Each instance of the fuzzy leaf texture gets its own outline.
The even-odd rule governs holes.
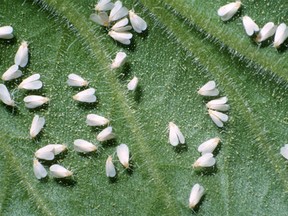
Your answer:
[[[13,25],[15,39],[0,41],[0,67],[3,74],[13,63],[15,54],[22,40],[29,42],[29,64],[23,70],[24,77],[4,83],[13,94],[17,107],[13,109],[0,103],[1,126],[0,131],[0,214],[5,216],[12,215],[189,215],[288,215],[288,163],[280,154],[280,149],[288,140],[287,128],[288,124],[287,106],[288,56],[287,43],[278,51],[271,46],[271,40],[259,46],[247,36],[242,25],[241,16],[248,15],[261,27],[270,20],[275,23],[288,22],[287,0],[270,1],[244,0],[240,12],[228,22],[222,22],[217,15],[217,9],[228,2],[224,0],[209,1],[195,0],[156,0],[122,1],[127,8],[134,8],[135,12],[147,21],[148,29],[144,34],[133,33],[132,45],[128,46],[118,44],[109,37],[106,29],[88,20],[96,1],[88,0],[1,0],[0,25]],[[67,144],[68,151],[51,163],[43,163],[46,169],[55,162],[74,172],[71,181],[55,180],[50,176],[40,182],[33,174],[33,157],[36,150],[50,143]],[[229,120],[221,130],[210,119],[205,105],[209,100],[197,94],[197,90],[210,80],[215,80],[222,96],[228,96],[230,108]],[[95,137],[103,128],[87,126],[85,122],[87,114],[99,114],[109,119],[117,138],[101,145],[96,153],[86,155],[77,153],[73,149],[73,141],[80,138],[99,145]],[[217,162],[214,168],[195,171],[191,166],[200,155],[197,149],[201,143],[213,137],[220,137],[221,143],[214,152]],[[89,87],[96,88],[97,104],[82,104],[73,100],[72,96],[84,89],[69,87],[66,83],[69,73],[78,74],[89,82]],[[25,78],[36,73],[40,73],[44,89],[33,92],[17,90],[17,85]],[[175,122],[185,136],[186,144],[174,149],[168,142],[168,125],[170,121]],[[49,104],[35,110],[26,109],[22,99],[29,94],[43,95],[50,98]],[[197,183],[202,184],[206,192],[197,209],[190,210],[188,200],[192,186]],[[131,170],[125,170],[116,157],[116,145],[126,143],[131,153]],[[45,117],[46,125],[38,138],[32,140],[28,134],[34,114]],[[112,72],[110,65],[119,50],[126,52],[128,56],[125,66]],[[112,181],[106,178],[105,163],[108,155],[114,155],[113,162],[117,170],[117,177]],[[139,77],[139,84],[135,92],[128,91],[126,85],[134,76]]]

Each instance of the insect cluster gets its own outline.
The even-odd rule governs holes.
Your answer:
[[[269,22],[264,25],[262,29],[260,29],[253,19],[246,15],[242,17],[242,21],[246,34],[251,37],[252,36],[256,35],[255,40],[256,42],[260,43],[266,40],[271,37],[275,34],[273,43],[273,47],[277,48],[278,49],[285,41],[288,37],[288,29],[285,23],[282,23],[278,26],[273,23],[274,22]],[[221,20],[226,21],[230,20],[237,12],[238,10],[241,6],[241,1],[234,1],[236,2],[229,3],[219,8],[217,12],[218,14],[221,18]]]
[[[100,0],[95,6],[96,13],[90,15],[91,20],[105,27],[109,30],[108,34],[115,40],[125,45],[129,45],[133,36],[129,31],[133,28],[135,32],[141,33],[147,29],[147,23],[133,11],[123,6],[121,1],[117,1],[113,3],[109,0]],[[265,24],[261,30],[255,22],[248,16],[243,16],[242,20],[244,28],[248,36],[252,36],[259,32],[256,38],[256,42],[262,42],[275,34],[273,46],[279,48],[288,37],[288,29],[285,23],[281,23],[278,27],[271,22]],[[36,179],[46,178],[48,174],[41,161],[53,161],[60,154],[68,150],[67,146],[63,144],[49,144],[40,148],[34,153],[33,169]],[[201,155],[192,165],[194,169],[212,167],[216,164],[216,160],[213,154],[220,142],[220,138],[215,137],[205,141],[199,145],[198,150]],[[2,76],[2,81],[10,81],[18,78],[23,75],[20,69],[25,67],[28,63],[28,43],[23,40],[15,56],[14,64],[6,70]],[[92,87],[88,88],[89,82],[79,75],[73,73],[68,75],[67,85],[73,87],[87,87],[87,89],[81,91],[71,97],[76,101],[83,103],[94,103],[98,99],[95,95],[96,90]],[[227,114],[223,113],[229,110],[228,98],[226,96],[208,101],[206,105],[209,115],[218,128],[222,128],[229,118]],[[116,136],[110,123],[110,120],[102,116],[95,114],[88,114],[86,118],[86,125],[93,127],[106,126],[96,137],[97,141],[104,142],[115,138]],[[18,89],[27,90],[38,90],[42,88],[43,84],[40,80],[40,74],[33,74],[25,79],[18,85]],[[233,17],[241,6],[241,2],[237,1],[223,6],[218,9],[218,14],[224,22]],[[169,143],[173,146],[177,146],[180,144],[185,144],[185,138],[177,125],[173,122],[169,122]],[[75,139],[73,145],[74,151],[85,154],[96,152],[99,146],[83,139]],[[119,161],[125,169],[130,169],[130,154],[129,147],[125,144],[121,144],[116,147],[116,153]],[[204,187],[197,183],[192,187],[189,199],[189,207],[193,209],[197,206],[205,192]],[[24,98],[25,107],[33,109],[48,103],[50,98],[38,95],[29,95]],[[73,176],[73,172],[58,164],[54,164],[49,167],[51,177],[57,178],[65,178]],[[198,94],[207,97],[214,97],[219,95],[215,81],[209,81],[198,90]],[[45,118],[35,114],[30,129],[30,134],[31,138],[35,138],[41,131],[45,124]],[[4,84],[0,84],[0,100],[5,104],[12,107],[16,106],[15,102],[12,98],[10,92]],[[110,66],[111,70],[119,69],[125,64],[127,57],[125,52],[119,51]],[[113,179],[116,175],[116,170],[113,161],[113,156],[109,155],[106,161],[105,166],[106,176]],[[5,39],[9,39],[13,38],[13,28],[9,26],[0,27],[0,38]],[[127,84],[127,89],[132,91],[136,89],[138,84],[138,79],[135,75],[132,80]],[[288,159],[288,143],[280,151],[282,156]],[[132,26],[128,25],[130,20]],[[129,15],[129,20],[125,16]],[[110,11],[109,16],[107,11]]]
[[[60,144],[49,144],[35,151],[35,157],[33,165],[34,175],[35,173],[36,178],[41,179],[46,177],[48,173],[42,164],[37,160],[46,160],[50,161],[55,159],[55,156],[67,150],[67,146]],[[95,114],[88,114],[86,118],[86,124],[89,126],[106,126],[95,138],[100,142],[104,142],[115,138],[116,136],[113,130],[112,126],[108,126],[110,122],[108,118]],[[97,146],[90,142],[83,139],[75,139],[74,142],[74,151],[85,154],[94,152],[98,150],[98,146]],[[95,88],[89,88],[79,92],[75,95],[71,97],[76,101],[83,103],[94,103],[97,99],[95,95]],[[120,144],[116,149],[117,155],[120,162],[126,169],[130,169],[129,162],[130,157],[129,154],[129,147],[125,144]],[[55,178],[66,178],[72,176],[73,172],[70,171],[58,164],[55,164],[49,167],[51,176]],[[79,75],[73,73],[68,75],[67,85],[73,87],[87,87],[90,83]],[[116,171],[115,167],[113,163],[113,158],[110,154],[106,161],[106,176],[112,178],[116,176]],[[118,52],[110,67],[114,69],[121,67],[125,63],[126,55],[124,52]],[[36,115],[33,120],[30,132],[33,131],[36,135],[39,133],[45,122],[44,118],[40,118]],[[137,83],[134,87],[134,90],[137,86]]]
[[[48,174],[41,161],[52,161],[56,159],[58,155],[68,150],[66,145],[60,144],[49,144],[35,151],[33,163],[33,170],[36,177],[38,179],[46,178]],[[28,64],[29,56],[28,44],[25,40],[21,44],[15,56],[14,63],[2,76],[2,80],[7,82],[18,78],[22,76],[22,71],[18,68],[23,68]],[[23,80],[18,86],[18,89],[29,90],[38,90],[42,88],[43,84],[40,80],[40,74],[35,74]],[[87,88],[87,89],[79,92],[71,97],[76,101],[84,103],[92,103],[96,102],[97,98],[95,95],[96,90],[93,88]],[[74,142],[74,151],[85,154],[97,151],[98,147],[92,143],[82,139],[76,139]],[[25,106],[30,109],[36,108],[48,102],[49,98],[37,95],[29,95],[24,98]],[[30,129],[30,137],[35,139],[44,127],[45,123],[45,118],[36,114],[33,119]],[[128,146],[125,144],[121,144],[115,149],[120,162],[126,169],[130,169],[129,161],[130,159]],[[49,167],[50,175],[55,178],[66,178],[72,176],[73,172],[58,164],[54,164]],[[86,124],[90,126],[106,126],[111,122],[106,118],[95,114],[88,114],[86,120]],[[87,87],[90,83],[77,74],[72,73],[68,75],[67,85],[73,87]],[[4,84],[0,84],[0,100],[7,105],[12,107],[16,106],[15,102],[12,98],[10,92]],[[116,138],[112,126],[107,126],[98,134],[96,138],[99,142],[103,142]],[[125,52],[118,52],[115,57],[110,66],[111,69],[117,69],[125,64],[127,56]],[[113,160],[113,156],[108,156],[106,163],[106,177],[116,177],[116,170],[112,160]],[[9,39],[13,38],[13,28],[9,26],[0,27],[0,38],[5,39]],[[134,76],[134,78],[127,84],[127,89],[132,91],[137,88],[138,78]],[[96,6],[97,7],[105,1],[100,1]]]
[[[198,150],[202,155],[194,162],[192,166],[197,169],[202,168],[213,167],[217,161],[214,157],[213,152],[216,148],[220,142],[220,138],[216,137],[208,140],[199,145]],[[213,122],[220,128],[224,126],[223,122],[228,122],[228,115],[221,112],[228,111],[231,107],[227,104],[228,100],[227,97],[220,97],[222,98],[212,100],[207,103],[206,106],[208,108],[208,112]],[[185,138],[177,125],[172,122],[169,122],[169,143],[173,146],[177,146],[180,144],[185,144]],[[190,194],[189,203],[189,208],[195,208],[201,199],[205,191],[203,187],[197,183],[193,187]],[[215,81],[209,81],[203,86],[198,90],[198,94],[204,96],[208,96],[210,97],[219,95],[219,90],[217,89]]]
[[[147,23],[139,16],[133,10],[129,10],[125,7],[123,5],[121,1],[117,1],[113,3],[109,0],[100,0],[95,6],[96,13],[90,14],[90,19],[96,23],[109,29],[108,34],[111,37],[115,40],[125,45],[130,45],[133,34],[129,32],[132,28],[136,33],[141,33],[147,29]],[[130,19],[131,24],[132,26],[128,25]],[[107,11],[110,11],[110,14],[108,16]],[[129,15],[129,20],[127,17],[125,16]]]

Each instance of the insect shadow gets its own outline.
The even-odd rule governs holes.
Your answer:
[[[99,101],[99,97],[98,96],[96,102],[90,103],[83,103],[81,102],[77,103],[77,107],[78,107],[84,110],[88,110],[90,111],[92,109],[97,107]]]
[[[130,153],[129,159],[130,157],[129,163],[129,167],[125,169],[125,171],[127,174],[131,176],[132,175],[133,175],[135,167],[133,159],[132,160],[132,156]]]
[[[288,48],[288,43],[286,40],[283,44],[282,43],[278,49],[277,47],[277,52],[281,54],[282,53],[286,52]]]
[[[11,107],[13,106],[9,106],[5,104],[4,103],[6,111],[9,112],[9,113],[14,115],[15,116],[19,115],[19,108],[18,110],[17,106]]]
[[[146,30],[139,34],[137,34],[138,36],[144,40],[146,40],[148,38],[149,34],[149,29],[147,28]]]
[[[197,168],[195,171],[195,173],[198,175],[212,176],[216,174],[218,171],[218,169],[216,165],[215,165],[211,167]]]
[[[173,148],[175,152],[180,154],[188,151],[188,146],[185,142],[184,144],[180,144],[174,147]]]
[[[76,153],[79,155],[79,156],[87,158],[93,158],[91,157],[96,158],[100,156],[98,155],[100,155],[98,150],[90,152],[87,153],[79,152]]]
[[[114,147],[118,145],[117,139],[115,138],[113,139],[112,139],[102,142],[102,147],[104,148],[108,147],[106,148],[110,147]]]
[[[143,89],[141,85],[138,85],[134,91],[134,100],[139,104],[140,103],[142,99]]]
[[[126,62],[121,69],[121,73],[119,75],[120,80],[122,81],[126,81],[126,80],[131,73],[132,70],[131,67],[130,63]]]
[[[15,35],[12,39],[0,40],[0,44],[1,44],[8,45],[6,44],[11,45],[15,45],[17,43],[17,39]]]
[[[53,178],[55,179],[53,180],[62,186],[68,187],[72,187],[76,186],[77,182],[74,178],[68,177],[66,178],[60,178],[62,179],[58,178]]]

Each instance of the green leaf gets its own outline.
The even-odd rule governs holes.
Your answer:
[[[2,73],[13,64],[15,54],[22,40],[28,41],[30,55],[29,64],[23,71],[25,77],[39,72],[44,85],[43,90],[33,92],[16,90],[22,78],[5,83],[18,105],[14,110],[1,103],[0,164],[0,215],[223,215],[287,215],[288,171],[287,162],[280,154],[280,149],[288,140],[287,127],[288,123],[287,108],[288,54],[287,43],[278,51],[271,46],[272,39],[259,46],[245,34],[240,16],[249,15],[261,26],[270,20],[278,24],[287,21],[287,1],[281,0],[275,2],[247,0],[243,3],[241,11],[230,21],[223,23],[217,15],[217,9],[228,2],[223,0],[211,1],[189,0],[162,0],[123,1],[126,8],[132,8],[148,22],[148,30],[143,34],[133,33],[133,45],[125,46],[115,42],[107,34],[107,30],[88,20],[96,1],[58,0],[21,1],[3,0],[1,4],[0,25],[13,25],[15,40],[0,40],[0,66]],[[68,151],[54,162],[62,165],[75,173],[71,179],[57,181],[50,177],[39,182],[34,176],[32,166],[35,150],[50,143],[59,143],[68,145]],[[223,129],[217,128],[208,115],[204,104],[210,100],[197,94],[197,89],[210,80],[215,80],[222,96],[228,96],[231,108],[228,121]],[[191,166],[199,156],[197,148],[203,141],[216,136],[221,137],[221,144],[216,153],[217,164],[214,169],[195,170]],[[80,89],[67,86],[66,81],[69,73],[79,74],[89,81],[89,86],[95,88],[98,102],[92,105],[79,104],[71,99]],[[92,128],[86,125],[85,118],[90,112],[108,117],[118,138],[113,142],[97,143],[96,136],[103,128]],[[168,142],[167,128],[170,120],[178,124],[186,139],[186,145],[174,149]],[[78,138],[85,139],[102,146],[96,154],[84,155],[76,153],[73,149],[73,141]],[[29,110],[24,106],[23,99],[28,94],[44,95],[52,99],[48,105],[36,110]],[[188,208],[188,200],[191,188],[196,182],[204,186],[206,194],[195,211]],[[125,142],[131,150],[131,170],[125,170],[118,161],[115,152],[116,146]],[[45,116],[46,126],[38,138],[33,141],[29,136],[29,130],[34,114]],[[113,71],[108,67],[119,50],[125,51],[128,55],[127,63],[123,68]],[[105,162],[108,155],[113,155],[118,174],[113,182],[105,176]],[[139,88],[134,92],[128,92],[126,85],[135,74],[139,79]],[[44,163],[47,169],[53,163]]]

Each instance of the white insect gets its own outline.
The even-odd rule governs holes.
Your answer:
[[[203,186],[202,186],[197,183],[198,184],[195,184],[192,188],[189,199],[189,208],[195,208],[195,207],[199,202],[204,194],[205,190],[204,190]]]
[[[126,169],[129,168],[129,149],[127,145],[125,144],[119,144],[121,145],[117,146],[116,152],[120,162]]]
[[[277,48],[287,39],[288,35],[288,29],[285,23],[282,23],[277,27],[275,35],[274,40],[273,46]]]
[[[39,149],[35,152],[35,157],[39,159],[46,160],[53,160],[55,156],[54,152],[54,148],[48,145],[46,146],[45,146]]]
[[[69,74],[68,77],[67,83],[69,86],[80,87],[86,86],[88,85],[88,81],[84,80],[83,78],[78,75],[71,73],[73,74]]]
[[[41,106],[49,101],[49,98],[41,96],[35,95],[29,95],[24,98],[25,106],[30,109],[36,108],[40,106]]]
[[[12,80],[18,78],[22,76],[22,72],[23,71],[19,70],[19,66],[17,65],[12,65],[12,66],[8,68],[6,72],[2,75],[2,80],[7,81]]]
[[[214,110],[209,109],[208,112],[213,122],[219,127],[223,127],[223,122],[227,122],[229,117],[227,117],[229,116],[225,114]]]
[[[67,146],[62,144],[49,144],[39,149],[35,152],[35,157],[39,158],[37,159],[49,160],[53,160],[55,156],[63,152],[67,149]]]
[[[202,95],[203,96],[217,96],[219,93],[218,88],[217,90],[215,81],[210,81],[208,82],[198,90],[198,94]]]
[[[241,1],[234,1],[236,2],[229,3],[219,8],[217,12],[218,14],[221,18],[221,20],[226,21],[232,18],[236,13],[241,6]]]
[[[107,27],[109,26],[109,18],[106,12],[99,12],[98,14],[94,13],[90,15],[90,19],[94,22],[100,25]]]
[[[73,172],[72,172],[68,170],[62,166],[57,164],[53,164],[55,165],[50,166],[50,169],[49,167],[51,175],[55,178],[62,178],[69,177],[73,175]]]
[[[243,16],[242,20],[243,24],[245,30],[247,35],[250,36],[252,36],[254,33],[259,31],[259,26],[248,16]]]
[[[75,95],[73,97],[74,100],[82,102],[91,103],[96,102],[96,96],[94,95],[96,90],[94,88],[90,88],[88,89],[87,89],[78,93]]]
[[[97,140],[99,141],[103,141],[101,142],[105,141],[115,138],[115,134],[112,131],[112,127],[110,126],[104,129],[97,135]]]
[[[116,1],[114,4],[114,6],[111,11],[109,16],[109,20],[110,22],[118,20],[122,18],[128,14],[128,10],[127,8],[122,6],[122,2],[120,1]]]
[[[111,29],[108,33],[110,37],[111,37],[115,40],[125,45],[129,45],[131,43],[130,39],[134,36],[129,32],[117,32],[112,30]]]
[[[107,177],[111,177],[112,178],[116,176],[116,170],[112,160],[112,157],[110,156],[109,155],[106,161],[106,167],[105,165],[106,171],[106,175]]]
[[[116,32],[126,32],[132,29],[133,28],[129,25],[127,24],[129,23],[128,18],[124,18],[120,20],[114,24],[111,28],[111,30],[115,31]]]
[[[183,135],[177,125],[176,126],[173,122],[169,122],[169,141],[172,146],[177,146],[179,143],[183,144],[185,143],[185,139]]]
[[[11,96],[7,88],[4,84],[0,84],[0,100],[5,104],[9,106],[15,106],[15,104],[14,100],[11,99]]]
[[[281,147],[280,152],[280,153],[284,158],[288,159],[288,144],[285,144],[284,147]]]
[[[113,60],[111,65],[111,69],[116,69],[120,67],[125,63],[127,56],[125,52],[117,52],[115,59]]]
[[[40,132],[44,126],[45,122],[45,118],[43,117],[39,117],[39,115],[35,115],[32,121],[31,127],[30,130],[30,136],[33,138],[35,138]]]
[[[137,77],[135,75],[132,80],[131,79],[127,85],[128,90],[133,91],[137,88],[138,82],[139,81]]]
[[[85,153],[87,153],[92,152],[97,150],[97,146],[96,146],[89,142],[85,140],[81,139],[76,139],[74,142],[74,150],[78,152]]]
[[[211,153],[215,150],[218,145],[220,141],[220,138],[216,137],[211,139],[210,139],[204,142],[200,145],[199,144],[198,151],[203,155],[207,153]]]
[[[40,180],[41,179],[46,177],[47,176],[47,172],[43,165],[36,159],[34,159],[33,162],[33,170],[36,177],[36,178]]]
[[[193,166],[194,168],[207,167],[211,167],[215,165],[216,161],[216,159],[214,158],[212,153],[206,153],[201,156],[194,162]]]
[[[269,22],[265,24],[263,28],[262,28],[257,36],[256,40],[257,42],[261,42],[267,39],[272,36],[273,36],[276,31],[277,27],[273,22]]]
[[[223,127],[224,123],[223,125],[223,122],[227,122],[229,117],[227,117],[229,116],[225,114],[214,110],[208,109],[208,112],[213,122],[219,127]]]
[[[3,39],[12,39],[14,37],[13,34],[13,28],[10,26],[3,26],[1,27],[0,28],[0,38]]]
[[[92,126],[101,126],[105,125],[109,123],[109,120],[107,118],[94,114],[88,114],[86,118],[86,121],[87,125]]]
[[[114,6],[115,5],[111,2],[110,1],[112,0],[100,0],[95,6],[95,11],[104,11],[111,10]]]
[[[40,79],[40,74],[35,74],[33,75],[32,75],[25,79],[20,83],[18,87],[19,89],[34,90],[41,89],[43,85],[42,81],[38,80]]]
[[[15,57],[14,61],[16,65],[18,65],[22,67],[25,67],[27,65],[28,61],[28,43],[25,41],[23,41],[20,46],[15,56]]]
[[[230,107],[228,104],[225,104],[228,102],[228,98],[226,97],[221,97],[221,98],[209,101],[206,105],[207,108],[220,111],[228,111]]]
[[[136,31],[137,33],[141,33],[147,29],[147,23],[139,16],[132,10],[130,10],[129,13],[129,18],[132,26],[135,32]]]

